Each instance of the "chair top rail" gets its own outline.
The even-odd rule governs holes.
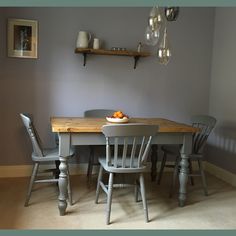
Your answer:
[[[216,123],[216,119],[214,117],[206,115],[196,115],[191,118],[192,122],[192,126],[199,129],[199,131],[193,134],[193,153],[199,153],[203,147],[206,142],[208,137],[210,134]]]
[[[20,115],[24,124],[25,128],[26,127],[28,135],[29,135],[32,145],[34,152],[34,154],[38,156],[38,157],[42,157],[44,156],[42,148],[41,143],[39,136],[37,132],[29,115],[25,113],[20,113]]]

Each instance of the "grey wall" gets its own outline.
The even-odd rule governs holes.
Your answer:
[[[1,114],[2,124],[0,133],[1,153],[0,165],[8,165],[29,163],[30,145],[26,138],[19,116],[19,112],[31,112],[34,116],[36,126],[42,139],[46,145],[52,146],[49,119],[51,115],[82,116],[84,110],[94,108],[104,108],[121,109],[129,115],[139,117],[163,117],[182,122],[188,122],[191,114],[208,113],[210,73],[214,19],[214,8],[182,8],[178,21],[168,24],[168,30],[172,49],[173,57],[168,66],[160,66],[154,56],[140,60],[136,70],[133,70],[133,59],[124,57],[89,56],[86,67],[82,67],[82,59],[81,55],[74,54],[75,42],[79,30],[87,30],[104,41],[104,47],[108,48],[115,46],[136,49],[138,42],[143,40],[143,34],[145,29],[150,8],[6,8],[1,10],[1,19],[3,38],[0,45],[4,49],[0,53],[2,59],[0,63],[1,72],[0,83]],[[39,21],[39,56],[38,60],[9,58],[6,55],[6,38],[5,31],[6,21],[8,17],[34,19]],[[155,54],[156,48],[146,48]],[[86,153],[82,152],[81,156]]]
[[[235,26],[236,18],[236,8],[217,8],[215,14],[215,21],[214,42],[212,64],[212,71],[210,95],[209,113],[217,118],[218,122],[217,126],[213,134],[210,138],[207,156],[209,161],[221,167],[234,173],[236,173],[236,94],[236,66],[235,61],[236,49],[235,45],[236,39],[236,30]]]

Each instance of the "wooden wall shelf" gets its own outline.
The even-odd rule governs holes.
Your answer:
[[[138,61],[140,57],[145,57],[150,56],[150,53],[148,52],[142,52],[132,51],[114,50],[108,50],[100,49],[82,48],[76,48],[75,51],[75,53],[79,53],[83,54],[84,58],[84,65],[85,67],[86,63],[87,54],[104,55],[115,56],[126,56],[133,57],[134,59],[134,68],[135,70]]]

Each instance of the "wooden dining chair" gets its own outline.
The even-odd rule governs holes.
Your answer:
[[[106,109],[95,109],[91,110],[88,110],[84,112],[84,117],[89,118],[104,118],[104,120],[106,116],[112,116],[115,111],[116,110]],[[95,165],[99,165],[98,161],[96,159],[95,161],[96,146],[94,145],[90,145],[89,148],[89,158],[87,172],[88,182],[90,183],[92,175],[93,170],[93,166]]]
[[[135,196],[137,202],[139,191],[141,194],[146,222],[149,222],[148,212],[145,189],[144,178],[143,174],[147,169],[146,162],[151,143],[152,137],[157,134],[158,130],[158,126],[141,124],[119,124],[115,125],[106,125],[102,127],[102,131],[105,136],[106,140],[106,158],[99,158],[100,167],[97,184],[96,197],[95,203],[98,203],[100,186],[107,195],[106,218],[106,224],[110,224],[110,219],[113,187],[126,187],[130,185],[124,183],[122,184],[113,184],[114,174],[136,174],[140,177],[136,180]],[[103,170],[109,173],[109,180],[107,186],[103,181]],[[118,149],[120,145],[123,149]],[[129,151],[129,147],[130,149],[130,154]]]
[[[193,186],[194,184],[193,176],[194,177],[198,176],[201,177],[204,193],[207,197],[208,193],[205,175],[202,163],[203,157],[203,149],[206,142],[211,132],[215,126],[216,120],[214,117],[206,115],[196,115],[191,118],[192,126],[198,128],[199,128],[199,132],[194,133],[193,137],[192,148],[192,152],[189,156],[189,172],[188,176],[190,177],[191,183]],[[165,167],[174,168],[173,178],[172,180],[170,192],[170,197],[172,196],[175,187],[176,181],[179,171],[179,166],[181,158],[180,157],[180,152],[181,146],[177,145],[163,145],[161,149],[162,149],[163,153],[163,158],[161,164],[161,168],[159,173],[157,182],[160,184],[163,173]],[[166,165],[167,156],[175,156],[175,161],[174,165]],[[197,173],[193,173],[192,161],[197,161],[199,170]]]
[[[58,173],[59,151],[57,146],[57,148],[49,149],[44,149],[43,150],[41,141],[33,123],[32,120],[29,115],[24,113],[20,113],[21,118],[25,127],[26,127],[32,146],[33,150],[31,157],[34,164],[34,165],[28,188],[28,190],[25,202],[25,206],[28,206],[34,184],[39,183],[58,183]],[[45,164],[48,163],[48,164],[53,162],[57,165],[55,169],[44,170],[44,172],[53,172],[54,176],[51,177],[53,178],[46,178],[48,179],[42,178],[38,179],[37,175],[39,171],[39,167],[41,163]],[[68,170],[68,197],[70,205],[72,205],[72,195],[69,174],[69,168],[67,168]],[[74,154],[73,150],[70,151],[70,156],[73,156]]]

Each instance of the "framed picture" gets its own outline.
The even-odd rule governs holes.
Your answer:
[[[34,20],[16,19],[8,19],[8,56],[10,57],[31,58],[37,58],[37,54],[38,34],[38,22]]]

